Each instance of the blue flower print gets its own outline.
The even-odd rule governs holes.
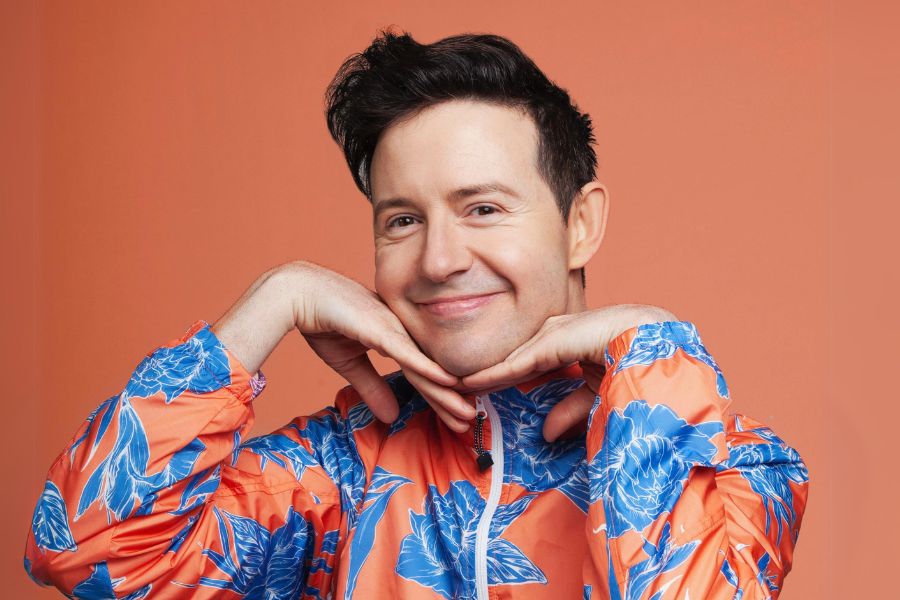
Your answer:
[[[644,538],[643,550],[649,557],[645,560],[640,562],[629,568],[625,586],[623,600],[641,600],[651,584],[659,581],[661,575],[676,568],[689,558],[699,544],[700,540],[693,540],[681,546],[677,546],[672,543],[670,536],[671,524],[667,521],[663,526],[659,539],[656,546]],[[661,587],[649,600],[662,600],[668,585]]]
[[[769,554],[764,552],[757,561],[757,574],[756,578],[761,587],[765,586],[770,592],[775,592],[780,589],[777,583],[778,575],[776,571],[770,570],[771,558]]]
[[[98,600],[140,600],[147,597],[153,584],[148,584],[125,596],[118,597],[113,589],[120,585],[127,578],[123,577],[112,579],[105,561],[95,564],[92,574],[74,587],[71,595],[65,594],[69,599]]]
[[[333,568],[328,565],[328,561],[333,559],[337,549],[340,531],[337,529],[325,531],[322,536],[321,547],[319,554],[312,559],[309,570],[310,575],[320,571],[329,574],[333,572]],[[323,596],[322,590],[306,583],[303,593],[303,597],[312,600],[331,600],[331,594],[329,589]]]
[[[727,558],[723,560],[720,572],[729,584],[735,588],[735,592],[731,600],[742,600],[744,592],[743,588],[739,588],[739,583],[737,575],[731,566]]]
[[[178,509],[169,512],[176,515],[182,515],[192,511],[206,502],[210,496],[217,490],[220,482],[221,465],[218,464],[213,467],[208,468],[201,471],[194,475],[188,482],[183,491]]]
[[[767,553],[763,552],[757,561],[757,568],[756,581],[762,587],[770,592],[775,592],[780,589],[777,583],[778,574],[770,570],[771,562],[771,556]],[[735,590],[732,600],[742,600],[745,591],[743,587],[738,587],[739,583],[737,575],[727,559],[724,560],[720,571],[730,585],[734,586]]]
[[[172,347],[163,347],[156,350],[140,362],[125,389],[125,395],[132,397],[149,397],[161,391],[164,395],[166,405],[186,391],[197,393],[207,393],[231,384],[231,368],[223,345],[206,324],[185,342]]]
[[[260,469],[264,471],[269,461],[286,470],[289,466],[295,477],[299,481],[308,467],[318,466],[318,462],[306,447],[286,435],[274,433],[253,438],[243,443],[240,447],[240,451],[247,451],[260,457]]]
[[[223,550],[222,554],[207,547],[201,552],[224,574],[224,578],[201,577],[198,585],[233,591],[248,600],[260,600],[264,598],[294,598],[298,596],[306,579],[305,558],[312,555],[314,536],[311,525],[290,506],[284,524],[271,532],[254,519],[233,514],[212,507],[218,523],[219,539]],[[186,587],[191,584],[178,584]]]
[[[149,458],[149,445],[143,425],[127,397],[123,396],[119,405],[118,424],[115,441],[111,451],[90,476],[79,499],[74,520],[77,520],[99,497],[102,505],[120,521],[131,514],[136,501],[140,504],[134,514],[140,515],[149,514],[156,499],[157,492],[188,476],[201,453],[205,450],[205,445],[197,438],[173,455],[164,468],[156,474],[146,475]]]
[[[708,466],[716,453],[716,446],[710,439],[724,430],[722,423],[711,421],[694,426],[679,417],[667,405],[659,404],[652,407],[644,400],[632,400],[623,410],[615,409],[610,413],[601,450],[595,456],[590,465],[591,503],[603,498],[607,514],[608,536],[613,538],[631,530],[642,531],[662,514],[671,510],[678,499],[692,467],[698,464]]]
[[[201,513],[199,513],[189,516],[186,523],[179,532],[172,540],[166,552],[177,553],[187,536],[191,530],[194,523],[199,517]]]
[[[51,481],[47,480],[43,491],[34,511],[32,525],[36,545],[43,550],[52,550],[57,552],[77,550],[77,546],[73,538],[69,524],[65,502],[58,487]]]
[[[659,359],[672,357],[679,347],[688,355],[712,368],[716,374],[717,391],[720,397],[729,399],[729,391],[723,374],[715,361],[703,345],[695,325],[688,321],[667,321],[663,322],[643,324],[639,326],[627,352],[608,376],[612,377],[621,370],[637,365],[648,365]],[[605,354],[608,368],[613,365],[612,357],[607,350]]]
[[[793,505],[793,494],[789,482],[800,484],[808,482],[809,476],[808,470],[797,451],[789,446],[768,427],[758,427],[749,430],[763,439],[766,443],[752,443],[728,446],[729,456],[727,460],[716,466],[718,472],[729,469],[738,471],[747,481],[763,502],[766,512],[766,535],[770,531],[773,518],[777,525],[776,544],[780,545],[784,528],[788,529],[792,542],[796,543],[799,532],[797,525],[797,515]],[[736,431],[744,431],[739,415],[735,415]]]
[[[485,507],[485,501],[470,481],[453,481],[446,494],[441,495],[435,485],[430,484],[421,515],[410,510],[411,533],[402,540],[396,570],[398,575],[432,589],[444,598],[473,599],[478,595],[475,586],[475,542],[477,525]],[[530,504],[537,495],[531,494],[509,504],[498,506],[490,527],[487,553],[488,561],[488,581],[489,585],[506,584],[547,583],[543,572],[514,545],[501,537],[505,530]]]
[[[365,495],[362,508],[356,521],[354,533],[350,543],[349,554],[349,565],[347,583],[344,598],[351,599],[363,565],[368,557],[375,542],[377,526],[384,516],[388,503],[393,495],[401,486],[411,483],[410,479],[391,473],[379,466],[375,470]]]
[[[538,495],[530,494],[508,504],[498,506],[490,523],[487,556],[487,573],[488,583],[492,585],[497,584],[547,583],[547,579],[543,572],[515,545],[501,537],[504,532],[515,519],[520,516]]]
[[[99,405],[87,418],[84,427],[84,433],[74,441],[69,450],[70,465],[72,465],[74,460],[75,452],[79,446],[83,443],[91,432],[93,423],[97,416],[102,412],[101,420],[94,434],[94,440],[88,457],[84,460],[84,464],[89,464],[100,442],[104,437],[116,408],[117,407],[116,400],[120,398],[118,394],[109,398]]]
[[[475,577],[473,556],[477,521],[484,509],[485,501],[468,481],[453,481],[445,495],[441,495],[435,485],[429,485],[422,514],[417,514],[411,508],[409,512],[412,533],[403,538],[395,570],[398,575],[432,589],[444,598],[470,599],[475,597]]]
[[[308,418],[302,428],[293,422],[289,427],[295,431],[299,437],[308,442],[312,457],[339,489],[341,497],[342,511],[348,515],[348,529],[355,527],[356,510],[362,501],[366,483],[366,475],[365,468],[357,448],[354,431],[372,424],[372,419],[366,418],[367,405],[362,404],[363,409],[357,409],[356,414],[352,410],[348,419],[344,419],[335,407],[327,407],[315,416]]]
[[[161,392],[167,404],[187,390],[201,395],[231,384],[231,370],[224,348],[207,324],[184,342],[173,347],[159,348],[140,362],[122,393],[108,399],[95,409],[87,419],[84,432],[74,443],[69,452],[70,462],[74,460],[74,451],[93,434],[91,450],[81,464],[88,465],[101,441],[109,431],[112,420],[116,418],[116,437],[111,451],[94,470],[82,491],[73,519],[77,521],[97,499],[107,510],[108,518],[114,517],[120,521],[129,516],[150,514],[160,491],[187,477],[191,473],[198,458],[207,449],[198,437],[175,453],[159,473],[146,474],[150,456],[149,445],[143,424],[130,399],[136,397],[150,397]],[[183,512],[214,490],[217,478],[194,481],[193,491],[197,493],[178,509]]]
[[[525,393],[513,387],[491,394],[491,399],[503,426],[504,444],[510,459],[510,481],[532,492],[542,492],[553,489],[565,494],[580,510],[587,513],[589,498],[589,488],[587,474],[585,435],[548,442],[543,435],[543,427],[548,413],[561,400],[584,384],[583,379],[563,378],[547,382]]]
[[[336,552],[340,531],[337,529],[326,531],[322,536],[321,547],[320,554],[311,561],[310,573],[319,572],[332,573],[333,568],[328,565],[328,559],[333,557]]]

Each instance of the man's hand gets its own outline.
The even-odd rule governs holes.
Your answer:
[[[579,362],[586,383],[561,401],[548,414],[544,427],[544,437],[551,442],[574,426],[586,420],[600,386],[600,382],[605,372],[604,352],[609,342],[619,334],[636,325],[677,319],[672,313],[662,308],[648,305],[626,304],[611,306],[577,313],[549,317],[533,337],[515,350],[500,363],[464,377],[460,386],[454,389],[463,392],[484,392],[505,388],[575,362]]]
[[[379,420],[390,423],[399,415],[397,400],[390,387],[370,362],[367,353],[370,349],[395,360],[401,367],[406,377],[451,428],[464,432],[475,411],[453,388],[460,380],[423,354],[398,319],[377,294],[355,281],[328,269],[305,261],[295,261],[272,269],[259,278],[211,329],[251,372],[255,372],[285,334],[297,328],[318,356],[352,385]]]

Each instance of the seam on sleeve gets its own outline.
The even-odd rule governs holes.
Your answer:
[[[725,510],[723,506],[713,514],[706,517],[698,522],[692,527],[684,532],[677,535],[672,536],[672,543],[675,545],[682,545],[702,535],[711,529],[721,524],[724,524],[726,520]]]
[[[340,504],[340,494],[330,493],[317,493],[310,490],[303,485],[297,482],[287,482],[287,483],[269,487],[264,484],[251,484],[232,487],[223,492],[214,494],[212,498],[219,497],[231,497],[251,494],[254,493],[264,493],[270,495],[274,495],[301,490],[331,504]]]

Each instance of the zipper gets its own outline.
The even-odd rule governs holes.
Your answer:
[[[491,521],[499,504],[503,481],[504,465],[503,440],[502,428],[499,417],[489,399],[489,395],[476,396],[476,412],[475,443],[479,466],[483,471],[491,467],[491,479],[488,497],[484,511],[477,525],[475,545],[475,568],[477,600],[488,600],[487,555]],[[486,418],[490,420],[491,436],[491,452],[486,452],[483,447],[482,427]],[[482,462],[487,465],[482,467]]]
[[[476,422],[474,432],[474,437],[475,451],[477,456],[476,461],[481,471],[485,470],[493,464],[493,460],[490,451],[486,451],[483,446],[483,424],[486,417],[486,413],[482,407],[477,411],[476,418]]]

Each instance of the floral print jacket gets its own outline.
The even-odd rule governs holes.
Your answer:
[[[777,599],[791,564],[808,493],[808,471],[798,453],[769,428],[744,415],[725,412],[731,403],[725,379],[690,321],[667,321],[631,327],[612,340],[605,351],[606,370],[585,430],[548,444],[541,435],[544,419],[554,404],[584,383],[577,363],[503,390],[471,398],[485,415],[464,434],[448,429],[399,371],[385,376],[401,403],[400,417],[391,425],[378,422],[351,387],[340,389],[334,405],[295,420],[270,434],[244,440],[253,422],[253,401],[266,385],[261,371],[252,377],[201,319],[179,338],[158,347],[140,362],[124,389],[101,404],[87,418],[49,470],[26,543],[25,569],[38,584],[56,586],[71,598],[209,598],[570,599]]]

